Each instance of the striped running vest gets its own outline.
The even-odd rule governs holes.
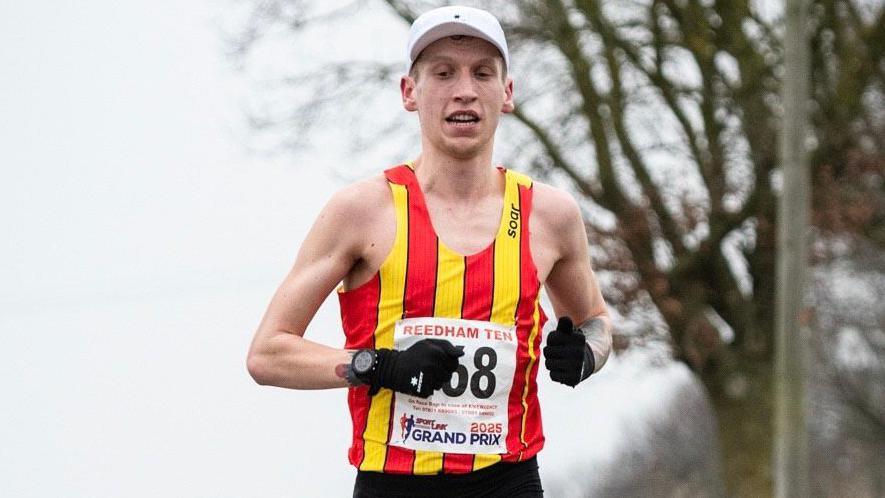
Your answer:
[[[405,164],[384,171],[392,192],[396,215],[396,235],[392,249],[373,278],[355,289],[338,291],[347,349],[374,348],[395,348],[395,330],[402,331],[402,323],[435,316],[443,323],[487,323],[491,329],[514,331],[493,333],[499,338],[513,336],[506,358],[464,357],[448,388],[435,392],[430,401],[443,391],[456,389],[483,398],[483,389],[494,389],[494,379],[479,379],[496,375],[490,369],[507,365],[512,379],[509,390],[495,394],[503,400],[498,410],[502,424],[483,423],[482,404],[470,404],[472,423],[460,435],[434,417],[410,414],[409,420],[397,410],[408,396],[385,388],[369,397],[367,385],[349,388],[348,401],[353,427],[353,440],[348,459],[358,470],[400,474],[430,475],[444,473],[469,473],[501,461],[518,462],[534,456],[544,445],[536,380],[542,329],[546,319],[539,301],[540,284],[530,250],[528,222],[532,204],[532,179],[504,168],[497,168],[505,177],[504,207],[498,232],[492,244],[476,254],[464,256],[447,247],[434,232],[425,201],[411,164]],[[409,437],[467,443],[467,438],[497,441],[499,452],[450,452],[412,449],[393,442]],[[481,332],[477,351],[490,351]],[[431,331],[434,327],[420,326],[413,329]],[[498,389],[506,389],[499,380]],[[468,410],[466,402],[461,409]]]

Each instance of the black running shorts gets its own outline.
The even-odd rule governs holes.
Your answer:
[[[354,489],[353,498],[377,498],[434,497],[495,498],[542,498],[543,494],[536,456],[523,462],[515,463],[499,463],[484,469],[465,474],[413,475],[388,474],[358,471]]]

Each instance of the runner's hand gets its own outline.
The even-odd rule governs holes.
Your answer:
[[[433,392],[449,382],[459,364],[458,360],[464,353],[462,349],[457,348],[448,341],[440,339],[422,339],[403,351],[384,349],[377,349],[378,363],[371,380],[369,394],[374,395],[383,387],[399,392],[424,398],[429,397]]]
[[[573,387],[586,378],[594,371],[595,362],[592,352],[586,343],[584,335],[574,327],[573,323],[569,317],[560,317],[557,328],[548,335],[547,344],[543,351],[545,358],[545,366],[550,372],[550,377],[554,381]]]

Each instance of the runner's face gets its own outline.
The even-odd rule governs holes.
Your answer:
[[[404,106],[408,111],[418,111],[423,138],[435,148],[457,159],[466,159],[474,157],[492,147],[494,135],[501,113],[513,112],[512,80],[503,78],[503,59],[495,47],[481,38],[465,37],[445,38],[430,44],[421,54],[417,69],[417,78],[403,77],[401,87]]]

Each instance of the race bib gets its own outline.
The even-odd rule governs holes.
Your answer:
[[[427,317],[399,320],[395,326],[394,344],[397,350],[404,350],[416,342],[426,338],[446,339],[465,353],[459,360],[460,364],[449,383],[426,399],[395,392],[395,408],[392,433],[389,444],[415,450],[473,454],[486,453],[493,454],[506,453],[506,435],[508,431],[508,401],[516,366],[517,340],[515,328],[483,321]]]

